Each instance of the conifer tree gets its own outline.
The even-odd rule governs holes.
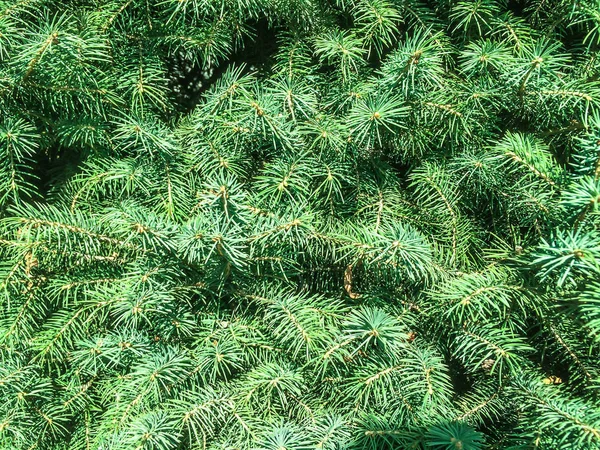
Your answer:
[[[591,0],[0,0],[0,448],[8,450],[172,450],[600,449],[600,2]]]

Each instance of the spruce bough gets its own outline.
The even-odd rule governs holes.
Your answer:
[[[10,450],[130,450],[595,449],[600,448],[599,350],[600,334],[600,5],[597,1],[403,0],[0,0],[0,448]]]

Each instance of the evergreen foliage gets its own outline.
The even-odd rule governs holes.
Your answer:
[[[600,2],[585,0],[0,0],[0,448],[8,450],[127,450],[600,449]]]

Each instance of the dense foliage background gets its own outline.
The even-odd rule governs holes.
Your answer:
[[[600,3],[596,0],[571,1],[433,0],[0,0],[0,449],[142,450],[193,449],[331,450],[352,449],[600,449],[600,214]]]

